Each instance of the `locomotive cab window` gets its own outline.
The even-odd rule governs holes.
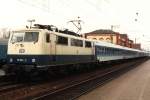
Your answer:
[[[23,41],[24,33],[23,32],[19,32],[17,33],[13,33],[12,37],[11,38],[11,42],[13,43],[18,42],[22,42]]]
[[[39,32],[16,32],[14,33],[13,34],[11,40],[11,41],[15,43],[16,42],[37,42],[38,40]]]
[[[57,44],[66,45],[68,45],[68,38],[67,37],[57,36]]]
[[[38,37],[39,33],[37,32],[25,32],[24,41],[27,42],[37,42],[38,41]]]

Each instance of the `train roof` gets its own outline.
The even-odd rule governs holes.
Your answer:
[[[97,40],[88,39],[81,37],[76,36],[68,34],[60,33],[61,32],[52,31],[45,29],[41,29],[33,28],[29,29],[25,28],[27,29],[16,30],[19,31],[42,31],[49,32],[56,35],[61,36],[68,37],[76,39],[84,40],[92,42],[97,46],[101,46],[105,47],[116,48],[124,50],[127,50],[141,52],[146,52],[146,51],[135,49],[122,46],[110,43]]]
[[[70,35],[63,34],[61,33],[55,32],[54,34],[60,35],[63,36],[68,37],[72,38],[70,37],[78,39],[83,40],[94,42],[95,45],[100,46],[106,47],[115,48],[127,50],[141,52],[146,52],[146,51],[135,49],[122,46],[110,43],[96,40],[88,39],[82,37],[78,37]]]
[[[28,29],[29,28],[25,28],[23,29],[18,29],[13,31],[13,32],[26,31],[43,31],[43,29],[38,29],[34,28]]]
[[[106,47],[115,48],[125,50],[135,51],[140,52],[145,52],[145,51],[131,48],[126,47],[114,44],[106,42],[100,41],[95,41],[95,45],[97,46],[101,46]]]

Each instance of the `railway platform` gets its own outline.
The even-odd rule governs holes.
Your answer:
[[[119,77],[107,83],[102,86],[99,87],[85,95],[81,96],[78,100],[150,100],[150,60],[147,60],[147,61],[143,63],[135,68],[125,73]]]

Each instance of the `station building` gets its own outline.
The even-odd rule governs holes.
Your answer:
[[[141,44],[139,43],[137,43],[133,45],[133,48],[141,50]]]
[[[85,37],[88,39],[93,39],[107,42],[123,46],[131,48],[141,49],[141,45],[139,44],[134,44],[133,40],[131,40],[129,39],[127,34],[120,34],[119,32],[115,32],[111,30],[107,30],[101,29],[100,30],[96,30],[92,32],[86,33],[85,32]]]

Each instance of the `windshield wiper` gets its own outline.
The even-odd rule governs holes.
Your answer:
[[[17,43],[14,41],[12,41],[12,44]]]

